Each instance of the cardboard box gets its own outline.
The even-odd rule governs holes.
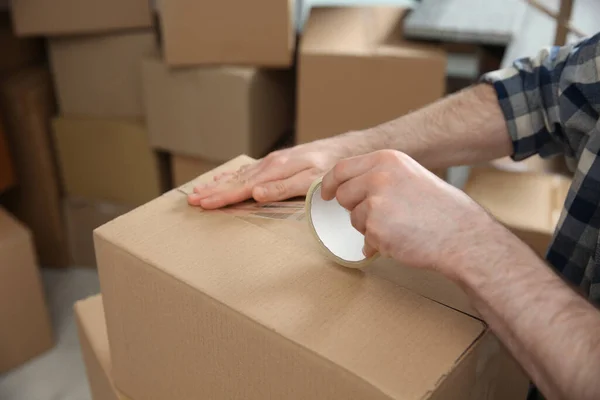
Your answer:
[[[397,118],[411,111],[431,103],[445,94],[446,56],[442,49],[431,45],[413,43],[402,40],[402,20],[406,10],[398,8],[374,8],[340,7],[313,9],[306,24],[300,46],[299,59],[297,137],[298,143],[304,143],[349,131],[365,129]]]
[[[5,117],[7,138],[11,147],[15,170],[19,184],[5,199],[7,208],[29,227],[33,233],[39,261],[44,267],[64,267],[68,265],[68,249],[62,210],[58,171],[55,158],[54,143],[51,132],[50,120],[56,113],[52,84],[50,74],[45,68],[38,67],[23,70],[12,75],[0,84],[0,105]]]
[[[13,34],[9,13],[0,11],[0,76],[13,72],[21,68],[43,61],[44,57],[44,49],[42,40],[38,39],[28,39],[18,38]]]
[[[66,194],[70,197],[81,197],[112,202],[134,207],[144,203],[160,195],[165,187],[160,157],[149,147],[146,130],[142,121],[130,119],[102,119],[57,117],[53,121],[54,135],[57,147],[59,164]]]
[[[146,55],[157,51],[157,41],[153,31],[149,29],[130,32],[96,36],[83,36],[49,39],[49,55],[54,75],[55,86],[61,114],[68,116],[116,117],[143,117],[142,93],[140,71],[142,58]]]
[[[544,258],[560,216],[572,180],[561,175],[555,174],[524,172],[520,173],[503,171],[483,167],[472,169],[464,191],[538,253],[540,257]]]
[[[196,158],[176,155],[172,155],[172,180],[174,185],[178,187],[213,169],[218,167],[218,163]]]
[[[85,364],[88,381],[93,400],[128,400],[119,394],[113,382],[111,375],[111,362],[108,338],[101,295],[96,295],[76,302],[74,307],[78,331],[79,340],[82,353]]]
[[[0,327],[0,374],[17,367],[51,348],[54,343],[48,310],[45,301],[41,279],[36,260],[30,232],[13,217],[0,207]]]
[[[481,321],[405,289],[385,279],[334,265],[321,251],[304,221],[280,219],[303,212],[303,202],[265,205],[248,204],[209,212],[186,204],[186,194],[196,183],[209,181],[219,171],[236,168],[251,160],[243,156],[95,230],[95,242],[116,386],[129,398],[149,400],[202,397],[213,399],[482,399],[525,398],[528,381]]]
[[[159,15],[164,46],[164,56],[168,64],[174,66],[213,64],[246,65],[276,67],[286,67],[292,64],[295,45],[295,0],[268,0],[238,1],[224,0],[211,2],[190,0],[170,0],[159,2]]]
[[[171,70],[158,58],[150,57],[143,62],[143,84],[146,115],[151,144],[155,147],[177,154],[192,156],[214,161],[228,160],[243,152],[255,157],[263,157],[281,136],[293,126],[293,75],[287,71],[270,71],[253,68],[236,67],[195,68]]]
[[[148,0],[105,0],[101,1],[87,0],[18,0],[12,2],[12,16],[16,33],[21,36],[36,35],[50,36],[59,35],[91,33],[99,33],[124,29],[150,27],[152,23],[152,15]]]
[[[117,217],[122,215],[131,210],[131,207],[121,205],[112,203],[81,198],[66,198],[64,201],[64,211],[68,235],[71,263],[77,266],[96,267],[96,261],[93,240],[93,230]]]
[[[0,193],[1,193],[10,188],[15,184],[15,179],[12,162],[9,151],[4,132],[4,127],[1,120],[0,123]]]

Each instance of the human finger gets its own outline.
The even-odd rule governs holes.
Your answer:
[[[336,200],[347,210],[351,211],[365,199],[368,194],[369,183],[368,178],[369,180],[368,174],[364,174],[344,182],[338,188],[335,194]]]
[[[366,231],[366,222],[368,215],[368,211],[367,202],[363,201],[355,207],[353,209],[350,213],[350,217],[352,226],[358,231],[364,235]]]
[[[187,201],[193,205],[198,205],[203,208],[210,209],[214,209],[219,208],[246,200],[251,198],[254,187],[258,185],[274,181],[286,179],[302,171],[302,166],[305,165],[304,160],[291,160],[277,169],[277,165],[265,166],[261,172],[248,179],[237,177],[226,182],[204,191],[196,197]]]
[[[252,191],[252,195],[255,200],[259,202],[268,202],[285,200],[293,197],[306,195],[311,184],[318,176],[317,170],[312,169],[308,169],[286,179],[278,180],[269,182],[255,186]]]
[[[377,159],[369,154],[348,158],[340,161],[323,177],[321,191],[322,198],[325,200],[332,200],[335,196],[339,186],[346,181],[355,177],[363,174],[374,167],[377,163]]]
[[[365,242],[363,248],[363,254],[368,258],[374,256],[377,252],[378,251],[365,240]]]

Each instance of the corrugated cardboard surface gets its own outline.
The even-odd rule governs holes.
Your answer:
[[[172,178],[173,184],[177,187],[182,185],[211,170],[218,167],[218,163],[192,157],[173,155],[172,158]]]
[[[12,2],[12,12],[15,30],[20,35],[44,35],[48,36],[69,34],[105,32],[129,28],[151,27],[152,19],[149,0],[105,0],[101,1],[87,0],[18,0]]]
[[[93,240],[93,230],[119,216],[131,210],[131,208],[123,205],[100,201],[91,200],[82,198],[66,198],[64,201],[64,212],[68,235],[71,263],[77,266],[86,266],[91,267],[96,266],[96,263]]]
[[[20,68],[42,61],[44,57],[43,41],[40,39],[28,39],[18,38],[14,35],[11,24],[9,13],[0,11],[0,76],[14,71]]]
[[[11,370],[52,347],[54,343],[48,310],[46,306],[41,280],[35,257],[31,236],[28,230],[2,208],[0,208],[0,360],[0,373]]]
[[[365,129],[396,118],[436,100],[445,94],[446,56],[443,50],[434,46],[403,41],[401,31],[405,9],[341,7],[332,8],[313,9],[304,31],[300,46],[299,62],[297,140],[301,143],[332,136],[347,131]]]
[[[286,67],[292,64],[295,41],[295,0],[267,0],[239,1],[223,0],[210,2],[190,0],[170,0],[161,2],[159,9],[164,46],[164,53],[167,63],[171,65],[225,64],[280,67]]]
[[[13,186],[15,182],[15,178],[13,169],[12,160],[9,151],[4,132],[4,125],[0,119],[0,193],[1,193]]]
[[[125,398],[120,396],[114,385],[110,375],[111,371],[111,362],[108,338],[101,295],[96,295],[77,302],[74,307],[77,324],[79,339],[91,393],[94,400],[125,400]]]
[[[229,67],[170,69],[157,57],[148,57],[143,64],[143,79],[144,99],[150,141],[154,147],[185,155],[216,161],[228,160],[242,153],[261,158],[286,131],[290,130],[293,124],[293,75],[287,71],[271,71],[240,67]]]
[[[48,267],[63,267],[68,265],[68,255],[67,242],[60,198],[59,180],[54,151],[54,143],[51,133],[50,120],[56,113],[50,74],[46,69],[40,67],[24,70],[3,81],[0,87],[0,104],[5,117],[7,138],[11,149],[19,185],[7,198],[7,207],[32,230],[40,263]]]
[[[118,203],[130,206],[137,206],[159,196],[162,192],[163,185],[159,158],[149,146],[145,126],[141,121],[130,119],[103,119],[58,117],[53,120],[53,126],[63,184],[67,195],[71,197],[81,197]]]
[[[559,174],[555,174],[524,172],[509,172],[482,167],[472,169],[464,191],[535,250],[540,256],[544,257],[558,221],[567,193],[571,180]]]
[[[485,327],[480,321],[404,289],[385,279],[335,265],[323,255],[309,232],[306,221],[280,220],[290,209],[267,206],[248,212],[241,208],[206,211],[188,206],[185,194],[194,183],[168,193],[95,231],[95,241],[116,385],[129,397],[149,400],[204,397],[214,399],[415,399],[442,398],[471,399],[496,398],[495,386],[505,387],[510,383],[516,394],[525,394],[526,382],[515,368],[502,369],[500,363],[508,359],[500,346],[487,343]],[[215,173],[237,167],[251,160],[242,156],[194,182],[209,181]],[[293,240],[277,231],[286,229],[293,234]]]
[[[142,58],[147,54],[156,52],[157,46],[155,35],[151,29],[107,35],[82,36],[49,39],[49,56],[51,61],[59,107],[62,115],[75,115],[101,117],[143,117],[142,93],[140,71]]]

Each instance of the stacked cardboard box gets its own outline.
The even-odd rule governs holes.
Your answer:
[[[294,122],[294,75],[293,66],[296,37],[294,1],[260,0],[252,2],[231,1],[211,2],[179,1],[157,2],[162,47],[160,53],[147,57],[143,64],[143,78],[145,113],[151,142],[154,148],[172,153],[172,180],[178,182],[199,174],[243,152],[257,158],[266,155],[284,134],[292,129]]]
[[[94,395],[116,400],[122,392],[129,399],[192,398],[196,397],[260,399],[267,398],[304,399],[336,398],[359,399],[499,399],[525,397],[528,379],[486,327],[470,310],[459,311],[441,301],[442,296],[429,298],[390,281],[383,272],[361,273],[332,264],[317,246],[309,231],[306,221],[285,217],[297,214],[303,203],[288,203],[281,209],[250,204],[242,208],[207,211],[187,206],[186,195],[195,184],[209,181],[214,175],[252,161],[247,157],[240,157],[98,228],[94,233],[103,295],[80,303],[76,306],[84,355]],[[441,292],[450,293],[447,282],[439,280]],[[429,276],[413,277],[426,282]]]
[[[53,346],[54,341],[51,329],[49,314],[46,305],[40,275],[37,264],[30,231],[2,208],[0,209],[0,327],[0,374],[13,369],[44,352]]]
[[[571,183],[571,179],[561,174],[544,172],[525,172],[505,171],[487,167],[479,167],[472,169],[464,191],[510,229],[517,236],[544,258],[559,219]]]
[[[384,7],[337,7],[333,8],[319,8],[312,10],[304,29],[300,44],[298,72],[298,108],[296,136],[299,144],[333,136],[341,133],[369,128],[394,119],[435,101],[445,95],[446,69],[446,52],[439,46],[406,41],[402,37],[402,24],[408,9]],[[435,171],[440,176],[445,176],[445,171]]]
[[[12,10],[16,33],[23,35],[45,35],[48,39],[48,53],[58,107],[58,115],[52,114],[52,141],[61,178],[61,190],[66,195],[64,199],[53,199],[53,207],[61,212],[61,237],[70,239],[69,246],[62,247],[69,250],[68,262],[94,266],[92,231],[100,222],[107,220],[106,210],[111,209],[110,216],[117,216],[117,211],[137,206],[161,194],[166,187],[163,157],[156,154],[149,144],[144,119],[140,73],[142,57],[157,50],[157,37],[152,24],[152,15],[148,1],[137,0],[96,2],[89,0],[81,1],[63,0],[49,4],[43,1],[26,1],[16,3]]]
[[[151,27],[152,19],[149,2],[145,0],[105,0],[101,1],[87,0],[54,0],[50,2],[43,0],[20,0],[12,2],[12,8],[15,31],[21,36],[41,35],[48,36],[75,34],[101,33],[125,29]]]

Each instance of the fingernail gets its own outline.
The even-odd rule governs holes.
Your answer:
[[[189,204],[194,205],[198,205],[199,200],[202,198],[201,196],[195,193],[191,193],[193,194],[189,194],[187,198]]]
[[[363,254],[366,258],[367,256],[367,254],[365,246],[363,246],[362,251]]]

